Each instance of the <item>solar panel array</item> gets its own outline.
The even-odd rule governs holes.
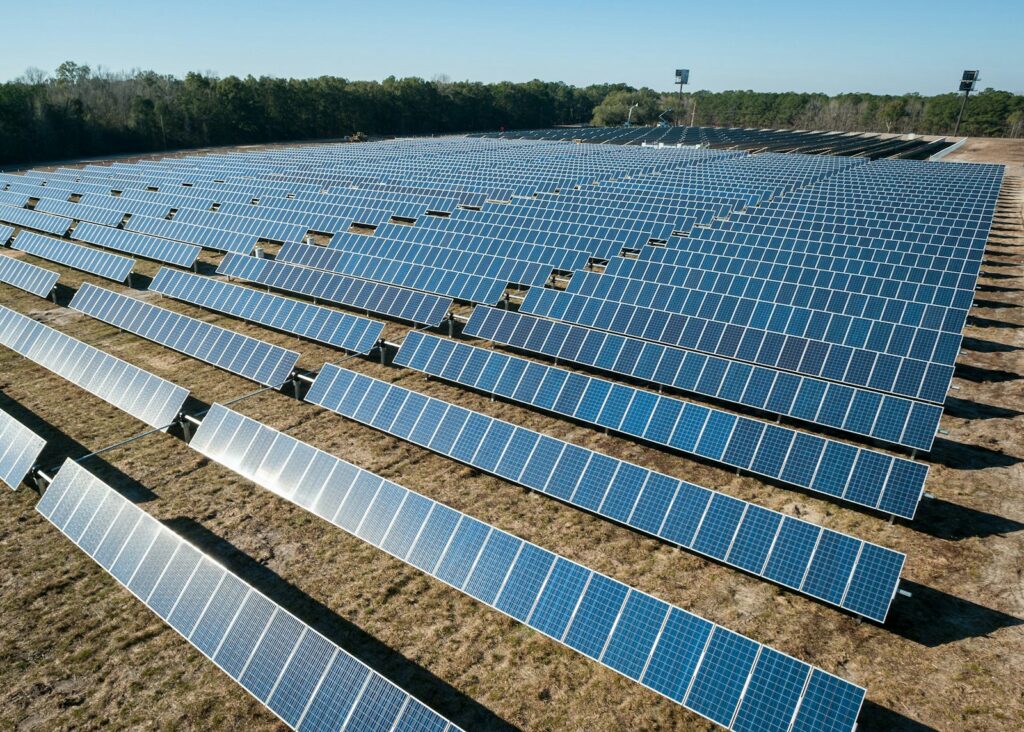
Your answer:
[[[187,268],[193,267],[201,251],[200,247],[132,232],[89,223],[80,223],[73,232],[71,238],[91,244],[132,254],[153,260]]]
[[[49,297],[53,290],[59,278],[59,274],[50,270],[34,265],[12,256],[0,256],[0,281],[41,297]]]
[[[222,261],[217,273],[321,300],[425,325],[438,326],[452,309],[452,299],[346,276],[259,258],[228,254]]]
[[[883,621],[895,593],[904,559],[903,555],[608,456],[486,415],[327,363],[315,380],[306,400],[400,438],[592,512],[867,617]]]
[[[290,378],[299,357],[298,353],[139,300],[129,296],[107,290],[85,282],[76,293],[69,306],[95,318],[266,386],[278,387]]]
[[[0,409],[0,480],[10,488],[16,490],[35,464],[47,441],[37,435],[5,411]]]
[[[445,732],[458,728],[313,629],[72,461],[66,461],[37,505],[37,511],[167,624],[294,730],[395,730]]]
[[[133,259],[27,231],[22,231],[16,238],[12,246],[31,255],[121,283],[127,280],[135,264]]]
[[[114,357],[17,312],[0,305],[0,344],[18,353],[155,428],[166,428],[175,420],[188,396],[187,390]]]
[[[161,268],[148,289],[176,299],[357,353],[367,353],[379,343],[384,327],[383,323],[318,306],[193,274]]]
[[[691,454],[899,516],[912,518],[923,491],[928,466],[838,441],[827,439],[629,386],[419,332],[409,333],[394,362],[441,378]]]
[[[190,444],[198,451],[361,539],[524,624],[731,730],[766,729],[767,720],[792,722],[796,729],[852,729],[864,697],[863,689],[539,547],[332,456],[219,405],[213,405]]]
[[[887,155],[926,155],[944,144],[814,132],[662,128],[531,131],[518,139],[450,138],[297,147],[0,175],[0,220],[41,231],[71,238],[185,268],[195,266],[200,247],[226,252],[217,271],[250,287],[163,267],[151,288],[174,299],[355,353],[393,353],[374,314],[430,328],[448,322],[448,336],[408,332],[393,364],[565,418],[860,508],[914,518],[928,467],[891,451],[932,449],[967,322],[1003,177],[1002,166],[881,160]],[[864,690],[630,589],[215,405],[200,427],[197,448],[319,516],[728,728],[740,730],[851,730]],[[906,559],[898,552],[369,376],[328,364],[318,373],[306,400],[438,454],[863,617],[885,621]],[[87,283],[72,304],[108,322],[269,386],[292,376],[298,354]],[[140,390],[113,371],[128,366],[15,313],[0,310],[0,340],[133,412],[162,427],[177,415],[187,393],[167,383]],[[91,273],[124,280],[132,260],[26,231],[13,246]],[[22,261],[0,259],[0,280],[43,293],[53,277]],[[249,256],[259,240],[284,242],[275,259]],[[843,155],[746,153],[754,145]],[[702,147],[638,147],[639,142],[696,144]],[[575,137],[612,146],[557,142]]]

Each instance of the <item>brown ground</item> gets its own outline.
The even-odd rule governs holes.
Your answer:
[[[281,395],[269,392],[238,404],[238,410],[511,532],[867,687],[869,700],[861,719],[861,730],[1021,729],[1024,716],[1024,593],[1021,574],[1024,551],[1024,357],[1023,182],[1008,180],[953,391],[931,463],[930,493],[914,523],[897,523],[709,466],[362,359],[351,359],[346,365],[749,499],[906,552],[905,584],[914,597],[897,599],[886,627],[860,622],[838,610],[671,547]],[[154,435],[86,462],[86,466],[308,622],[467,729],[589,730],[700,730],[711,725],[661,697],[516,623],[207,461],[170,436]],[[34,512],[35,494],[0,492],[0,729],[278,729],[283,726]],[[64,455],[79,456],[142,431],[145,426],[6,349],[0,349],[0,406],[50,441],[43,463],[57,465]],[[254,391],[255,385],[7,286],[0,286],[0,302],[191,389],[202,402],[223,401]],[[163,299],[159,303],[301,351],[304,368],[341,359],[335,351]],[[99,280],[60,267],[64,286]],[[389,339],[401,338],[405,328],[392,324]]]

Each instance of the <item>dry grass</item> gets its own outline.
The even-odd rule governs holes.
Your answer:
[[[367,360],[348,361],[353,368],[646,465],[904,551],[913,599],[898,598],[886,627],[859,622],[844,613],[467,468],[281,394],[267,393],[238,404],[239,411],[504,529],[868,687],[861,729],[1005,729],[1020,726],[1024,713],[1024,594],[1021,575],[1024,550],[1024,389],[1024,316],[1021,286],[1022,202],[1018,180],[1015,197],[1002,204],[951,402],[941,425],[949,432],[932,452],[931,494],[914,523],[889,525],[884,519],[735,474]],[[707,729],[709,725],[683,709],[349,536],[203,458],[172,437],[156,434],[85,465],[339,643],[468,729],[520,728],[534,730]],[[0,729],[279,729],[281,724],[34,513],[34,493],[0,493],[0,619]],[[7,350],[0,350],[0,406],[50,440],[44,463],[77,456],[144,430],[140,423]],[[255,390],[253,384],[3,285],[0,302],[191,389],[203,402],[224,401]],[[300,351],[306,369],[340,359],[339,352],[163,299],[160,304]],[[65,285],[99,280],[59,267]],[[391,324],[387,337],[400,339],[405,329]]]

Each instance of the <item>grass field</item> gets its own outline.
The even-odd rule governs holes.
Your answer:
[[[1024,330],[1024,143],[988,141],[979,149],[967,144],[951,158],[1011,162],[972,315],[937,446],[925,459],[932,467],[925,500],[914,523],[898,523],[743,476],[361,358],[349,359],[346,366],[522,424],[907,553],[904,585],[914,596],[898,598],[883,628],[460,465],[279,393],[267,392],[235,405],[237,410],[469,514],[867,687],[861,730],[998,730],[1024,727]],[[589,730],[698,730],[712,727],[697,716],[397,561],[203,458],[172,436],[156,434],[86,461],[85,466],[313,626],[466,729]],[[33,511],[34,492],[0,492],[0,729],[284,729],[282,725]],[[78,457],[146,430],[143,424],[6,349],[0,349],[0,406],[49,441],[42,463],[56,466],[64,456]],[[71,290],[83,281],[124,289],[49,263],[37,262],[61,272],[60,306],[0,284],[0,302],[191,390],[201,402],[227,401],[256,390],[256,385],[66,309]],[[301,351],[300,366],[313,370],[344,357],[340,352],[161,298],[160,305]],[[386,336],[399,341],[407,328],[391,323]],[[140,260],[137,271],[151,277],[158,267]]]

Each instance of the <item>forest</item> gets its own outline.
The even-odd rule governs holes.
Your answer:
[[[773,94],[748,91],[700,92],[679,96],[615,83],[577,87],[558,82],[490,83],[413,78],[355,81],[333,76],[305,79],[220,77],[192,72],[183,79],[150,71],[114,73],[67,61],[52,73],[31,69],[18,79],[0,85],[0,165],[211,146],[338,138],[358,134],[377,137],[545,127],[566,124],[618,125],[623,123],[634,104],[633,124],[652,124],[669,109],[666,119],[701,125],[780,127],[935,134],[951,134],[961,100],[956,94],[888,96],[865,94]],[[1024,96],[986,89],[972,97],[960,133],[993,136],[1024,135]]]

